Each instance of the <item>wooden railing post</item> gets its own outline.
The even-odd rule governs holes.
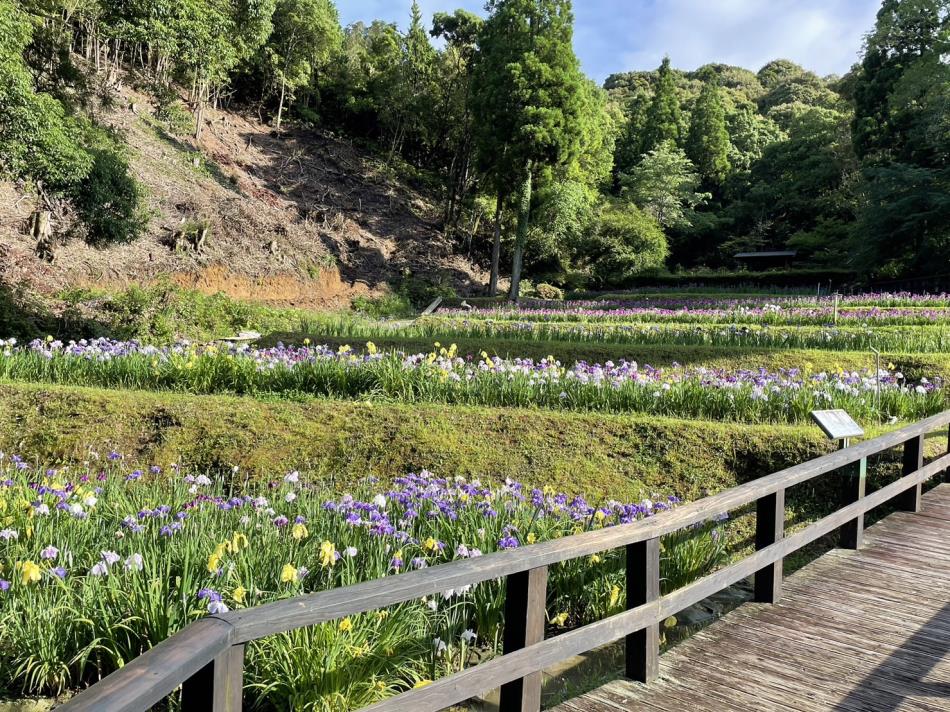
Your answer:
[[[864,498],[866,493],[867,458],[862,458],[859,462],[847,468],[846,472],[842,473],[842,485],[840,502],[842,507],[849,505]],[[863,544],[863,540],[865,516],[861,514],[855,519],[843,525],[840,530],[840,548],[859,550]]]
[[[907,476],[915,472],[923,467],[923,460],[925,436],[921,435],[908,440],[904,445],[902,476]],[[911,512],[917,512],[921,511],[922,495],[922,483],[918,483],[894,499],[894,503],[898,509]]]
[[[949,468],[943,472],[942,476],[941,481],[945,483],[950,483],[950,468]],[[950,455],[950,428],[948,428],[947,441],[947,447],[946,452]]]
[[[781,488],[778,492],[763,497],[757,500],[755,550],[761,550],[781,540],[784,535],[785,503],[785,490]],[[781,596],[783,576],[783,559],[779,560],[757,571],[754,580],[754,601],[764,603],[776,603]]]
[[[503,652],[507,654],[544,640],[544,631],[546,619],[546,599],[548,571],[546,566],[508,576],[504,615]],[[537,672],[503,685],[501,689],[499,712],[539,712],[541,704],[541,694],[542,672]]]
[[[660,541],[658,537],[626,546],[626,581],[627,591],[626,606],[628,610],[635,608],[658,599],[660,594]],[[626,636],[625,647],[626,676],[632,680],[644,683],[648,683],[656,679],[659,673],[659,621]]]
[[[182,687],[182,712],[242,712],[244,645],[235,645],[226,650],[185,682]]]

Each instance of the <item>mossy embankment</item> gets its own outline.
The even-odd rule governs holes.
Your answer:
[[[207,472],[229,474],[235,464],[246,477],[266,480],[278,477],[291,468],[304,470],[323,480],[343,486],[369,474],[386,478],[425,468],[444,476],[462,475],[498,480],[510,477],[532,485],[546,485],[603,499],[667,493],[693,499],[828,452],[829,446],[814,427],[745,425],[659,418],[523,410],[318,400],[299,402],[10,383],[0,385],[0,449],[44,463],[85,460],[93,447],[104,457],[111,447],[137,462],[166,464],[176,462]]]

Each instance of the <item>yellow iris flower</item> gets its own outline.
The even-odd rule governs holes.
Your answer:
[[[297,579],[298,571],[293,565],[288,563],[283,566],[280,573],[280,579],[281,583],[295,582]]]
[[[19,567],[21,579],[24,584],[39,582],[41,578],[41,571],[39,566],[31,560],[20,563]]]

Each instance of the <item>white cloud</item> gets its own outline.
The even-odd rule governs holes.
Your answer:
[[[669,54],[675,67],[693,69],[709,62],[724,62],[756,70],[772,59],[788,58],[820,74],[844,73],[858,60],[863,37],[872,26],[878,7],[877,0],[723,0],[664,0],[637,12],[637,37],[622,55],[621,63],[625,69],[647,69],[657,67],[664,54]]]
[[[864,36],[872,27],[881,0],[574,0],[576,50],[587,73],[599,81],[614,72],[655,68],[667,53],[676,67],[689,70],[710,62],[722,62],[742,66],[755,71],[772,59],[788,58],[820,74],[844,73],[858,60]],[[337,0],[343,24],[377,18],[407,26],[411,0]],[[434,11],[453,11],[457,6],[483,14],[484,0],[419,0],[428,27]]]

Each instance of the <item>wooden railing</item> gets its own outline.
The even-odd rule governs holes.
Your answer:
[[[502,656],[366,708],[375,712],[435,712],[501,686],[501,712],[536,712],[540,706],[542,669],[621,638],[626,640],[626,675],[647,683],[658,675],[659,625],[664,619],[754,574],[756,601],[775,602],[781,595],[783,558],[839,528],[842,547],[861,547],[865,513],[891,500],[902,510],[919,511],[923,483],[950,470],[950,453],[924,466],[924,437],[950,424],[949,411],[898,430],[770,475],[645,520],[411,572],[206,618],[195,622],[65,703],[62,712],[143,712],[180,688],[184,711],[238,712],[241,708],[244,644],[264,637],[380,609],[445,591],[503,577],[507,578]],[[544,639],[546,585],[548,566],[626,546],[627,611],[549,639]],[[754,503],[757,508],[756,553],[665,596],[660,596],[660,538]],[[789,488],[831,472],[841,472],[841,502],[837,511],[791,535],[784,536],[785,494]],[[902,478],[868,495],[865,491],[867,459],[903,445]]]

